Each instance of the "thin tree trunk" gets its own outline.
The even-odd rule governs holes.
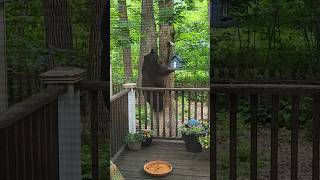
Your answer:
[[[141,13],[141,24],[140,53],[139,57],[138,76],[138,86],[141,86],[142,80],[142,67],[144,60],[144,56],[150,53],[151,49],[154,49],[157,53],[157,50],[158,52],[156,27],[154,15],[153,0],[142,0]]]
[[[317,1],[313,1],[314,3],[314,31],[316,43],[316,49],[319,50],[320,50],[320,3]]]
[[[7,84],[7,72],[5,54],[5,20],[4,16],[5,14],[4,7],[4,3],[0,3],[0,113],[4,111],[8,107]]]
[[[320,50],[320,3],[317,1],[313,1],[314,11],[314,32],[315,40],[316,52],[319,52]],[[318,80],[320,78],[320,74],[318,73],[313,73]],[[319,56],[317,56],[316,61],[318,65],[320,64],[320,60]],[[315,72],[317,72],[316,70]]]
[[[43,5],[44,17],[46,37],[46,45],[49,50],[60,49],[68,50],[72,50],[73,46],[72,35],[72,27],[71,23],[69,7],[68,0],[43,0]],[[55,66],[55,58],[51,53],[48,60],[49,70]]]
[[[128,18],[127,11],[126,0],[118,0],[119,18],[119,23],[121,27],[120,32],[121,30],[121,43],[123,54],[123,60],[125,75],[126,82],[130,81],[132,77],[132,73],[131,60],[132,62],[131,53],[131,46],[130,35],[130,31],[128,27]]]

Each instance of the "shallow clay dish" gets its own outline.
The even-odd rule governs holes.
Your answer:
[[[172,165],[169,163],[165,161],[158,160],[156,161],[151,161],[145,164],[144,167],[144,171],[148,174],[152,176],[165,176],[169,174],[172,170]]]

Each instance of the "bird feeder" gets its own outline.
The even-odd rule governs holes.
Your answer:
[[[182,58],[178,55],[177,54],[175,55],[171,58],[169,68],[175,70],[179,70],[183,69],[183,62]]]
[[[238,23],[238,22],[235,18],[230,16],[228,9],[229,11],[230,2],[227,0],[213,0],[211,6],[211,24],[213,28],[227,28],[236,26]]]

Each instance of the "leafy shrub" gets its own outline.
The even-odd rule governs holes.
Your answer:
[[[132,143],[136,143],[141,142],[143,138],[143,133],[142,135],[139,131],[138,133],[130,133],[126,136],[124,141],[125,141],[126,144]]]

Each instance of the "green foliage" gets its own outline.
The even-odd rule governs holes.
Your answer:
[[[83,144],[81,148],[81,159],[82,163],[81,164],[82,176],[82,180],[91,180],[92,178],[91,170],[92,168],[91,148],[91,145],[89,144]],[[99,160],[100,170],[99,168],[100,176],[101,178],[106,179],[109,175],[108,173],[107,175],[106,169],[109,168],[109,149],[108,145],[104,144],[100,144],[102,145],[99,145]]]
[[[147,130],[143,129],[139,131],[143,136],[143,138],[150,138],[154,136],[155,132],[152,130]]]
[[[199,141],[202,147],[202,148],[207,149],[211,148],[210,147],[210,135],[206,135],[206,136],[199,137]]]
[[[206,126],[204,126],[200,124],[199,126],[195,126],[189,127],[186,125],[184,124],[178,127],[178,133],[179,131],[180,135],[184,135],[197,134],[205,131],[205,129],[206,131],[208,127]]]
[[[288,1],[282,0],[273,2],[265,0],[261,0],[257,1],[253,0],[246,1],[240,0],[236,0],[232,2],[230,12],[240,23],[239,27],[224,29],[219,29],[213,33],[217,39],[217,46],[213,49],[216,56],[214,62],[216,67],[226,66],[229,67],[237,67],[245,69],[250,67],[254,67],[264,71],[267,68],[271,70],[278,69],[282,71],[287,71],[300,72],[301,74],[312,73],[314,77],[319,68],[319,50],[316,46],[317,42],[316,37],[312,35],[315,33],[314,29],[312,12],[314,8],[310,1],[298,0]],[[279,13],[274,13],[276,9]],[[300,79],[305,77],[295,77]]]
[[[179,54],[187,64],[183,71],[176,72],[175,82],[181,79],[190,82],[207,84],[209,81],[209,69],[208,65],[209,61],[209,34],[208,11],[208,2],[204,0],[199,1],[189,0],[179,0],[175,2],[173,11],[164,9],[162,12],[159,12],[158,1],[154,1],[154,13],[158,32],[159,30],[159,25],[163,23],[169,23],[174,25],[175,35],[175,52]],[[124,74],[123,53],[121,47],[124,45],[131,45],[132,55],[133,81],[137,81],[138,73],[138,68],[140,48],[141,11],[141,1],[127,1],[128,15],[129,23],[119,23],[119,18],[118,5],[116,0],[111,0],[111,39],[110,43],[113,78],[112,76],[114,82],[124,82]],[[126,26],[130,28],[130,41],[121,41],[121,33],[118,28],[122,26]],[[159,17],[163,14],[162,18]]]
[[[139,132],[137,133],[129,133],[125,138],[124,142],[127,144],[132,143],[136,143],[141,142],[143,138],[143,134]]]
[[[12,67],[17,71],[24,71],[39,72],[44,71],[47,64],[48,57],[50,54],[55,55],[57,65],[70,65],[86,67],[88,60],[89,37],[91,18],[90,13],[91,5],[89,0],[72,0],[69,2],[70,6],[73,35],[73,50],[69,51],[59,49],[51,47],[46,47],[45,38],[43,10],[42,1],[38,0],[32,1],[8,1],[5,3],[6,7],[6,54],[8,65]]]
[[[149,117],[148,118],[148,113],[144,106],[144,105],[139,106],[138,104],[135,110],[136,112],[136,119],[140,120],[143,127],[145,124],[149,125],[151,121]]]

